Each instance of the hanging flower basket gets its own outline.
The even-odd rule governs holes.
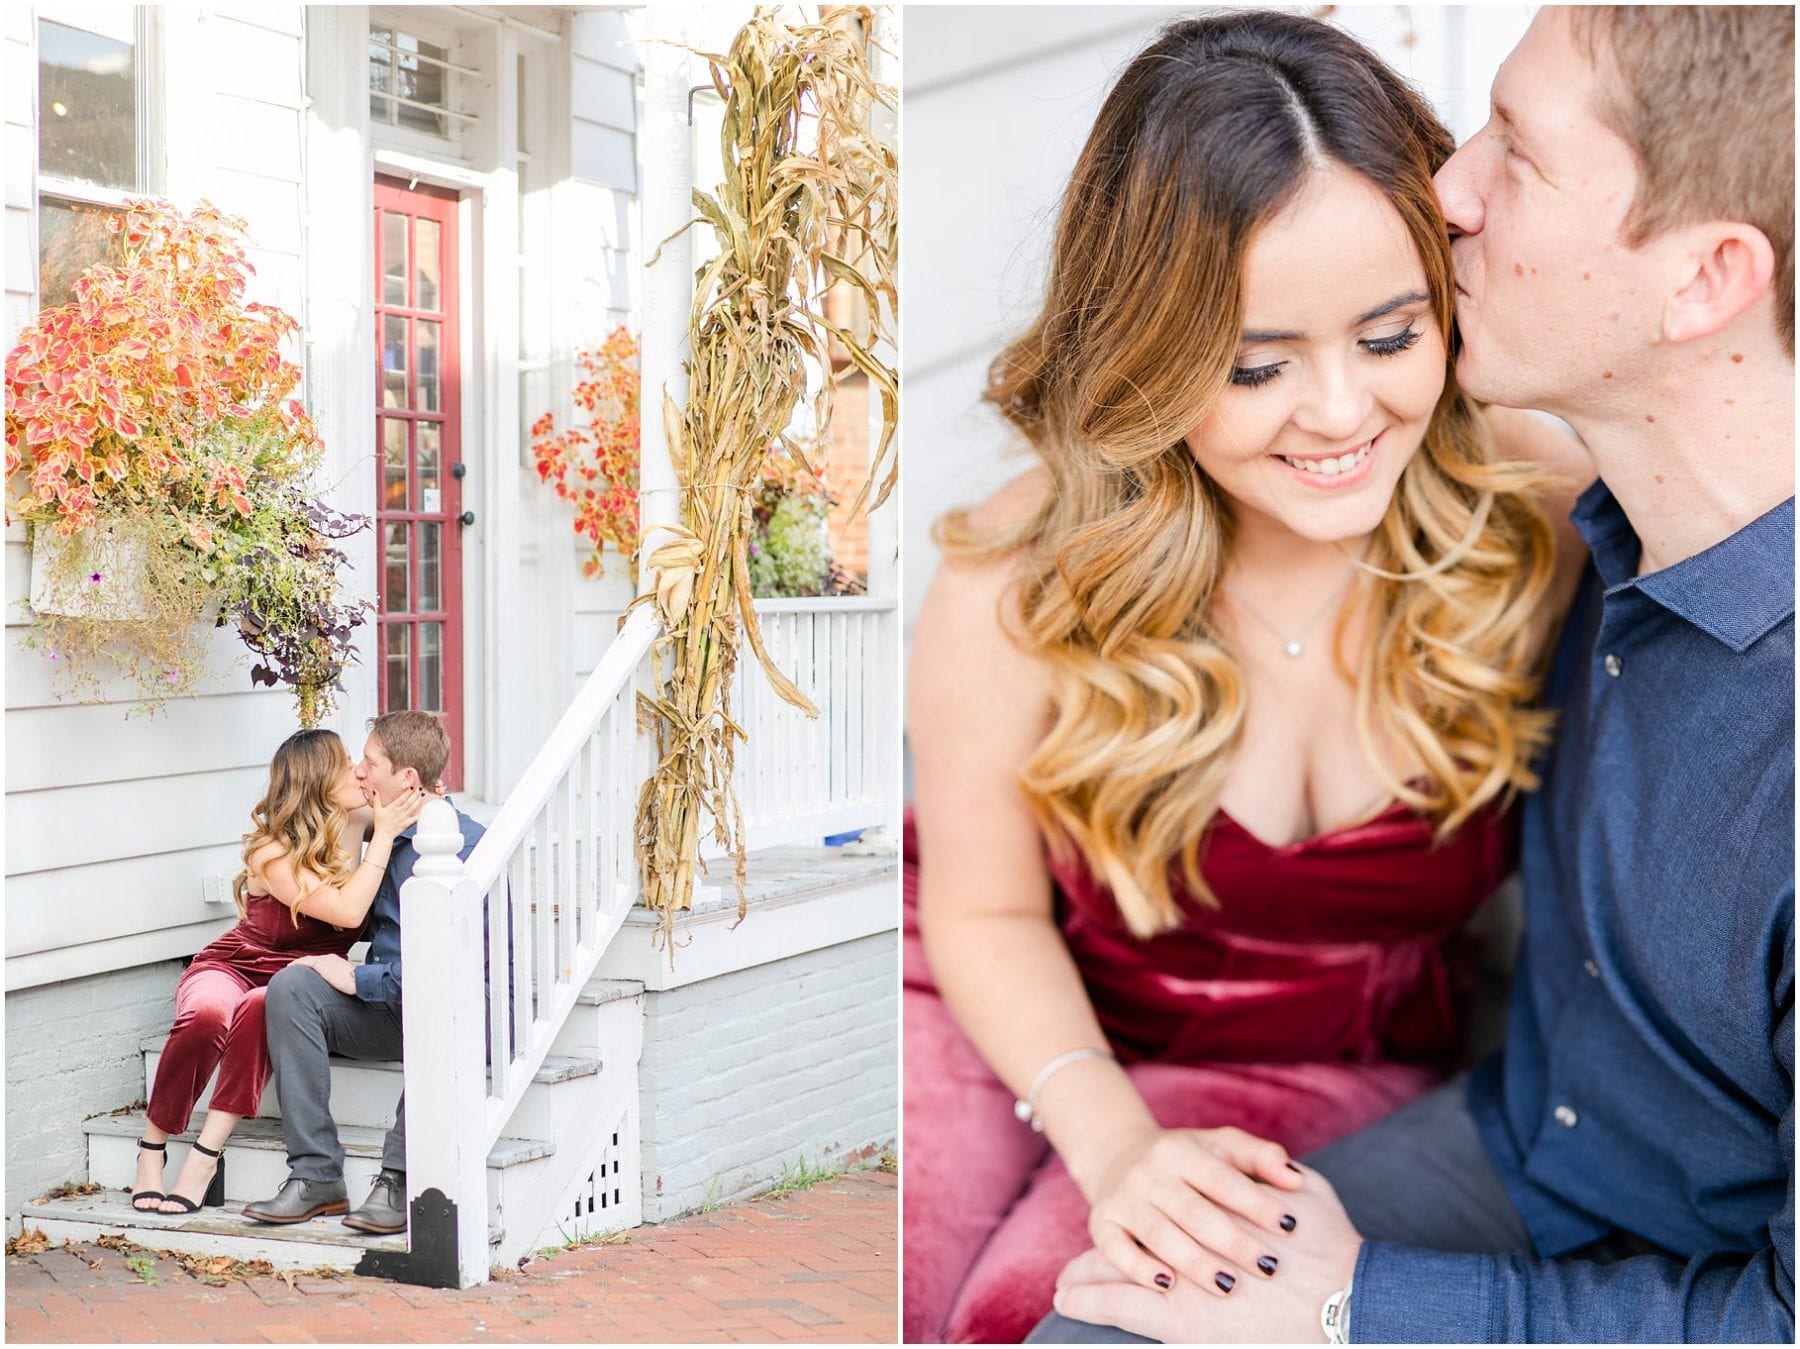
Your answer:
[[[142,620],[150,616],[145,600],[146,574],[146,540],[105,524],[65,538],[49,528],[36,528],[32,542],[30,608],[37,613],[111,622]]]
[[[261,659],[250,672],[253,684],[286,684],[296,691],[304,725],[326,714],[356,651],[350,637],[371,606],[340,594],[347,557],[332,544],[368,524],[363,517],[341,515],[315,500],[323,446],[296,392],[302,373],[282,352],[299,328],[292,316],[246,297],[251,268],[242,239],[244,224],[203,202],[188,214],[163,201],[133,199],[109,223],[117,250],[81,275],[73,301],[41,311],[5,358],[7,512],[33,525],[31,622],[19,641],[57,665],[69,692],[100,694],[102,674],[134,685],[148,711],[193,692],[217,661],[211,629],[234,617],[243,643]]]

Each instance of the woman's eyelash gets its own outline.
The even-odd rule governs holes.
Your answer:
[[[1422,330],[1409,326],[1406,330],[1391,337],[1365,340],[1362,344],[1365,349],[1376,355],[1393,355],[1411,348],[1422,337]]]
[[[1396,355],[1413,347],[1422,337],[1422,330],[1408,326],[1406,330],[1391,337],[1365,340],[1360,344],[1370,353],[1379,356]],[[1233,368],[1229,381],[1236,387],[1255,387],[1266,383],[1276,377],[1283,363],[1279,362],[1261,366]]]
[[[1245,368],[1234,368],[1230,378],[1233,385],[1241,387],[1254,387],[1265,383],[1274,378],[1280,369],[1280,362],[1259,367]]]

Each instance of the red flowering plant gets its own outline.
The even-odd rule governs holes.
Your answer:
[[[337,568],[345,558],[323,542],[354,531],[356,519],[332,515],[325,530],[308,492],[324,450],[313,423],[296,397],[302,372],[281,350],[299,325],[279,308],[244,299],[252,269],[240,240],[245,224],[204,202],[185,215],[166,202],[134,199],[109,225],[117,255],[82,274],[71,302],[42,311],[5,358],[7,511],[33,526],[35,561],[47,575],[27,639],[77,682],[97,681],[108,667],[135,682],[150,708],[190,691],[213,662],[205,621],[239,620],[240,635],[261,655],[269,646],[268,614],[293,615],[314,655],[305,669],[256,672],[297,687],[303,710],[319,706],[319,691],[336,685],[365,605],[337,601]],[[272,564],[274,556],[311,559],[316,576]],[[321,633],[332,654],[317,650]]]
[[[544,413],[531,426],[533,456],[541,480],[551,484],[560,499],[575,504],[574,532],[591,542],[594,551],[584,564],[584,576],[603,575],[603,548],[608,542],[626,559],[635,585],[639,545],[640,385],[637,343],[624,326],[616,328],[596,349],[579,351],[575,357],[582,373],[573,390],[573,402],[586,416],[586,423],[557,431],[555,413]]]

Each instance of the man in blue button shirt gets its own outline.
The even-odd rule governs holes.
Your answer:
[[[337,955],[303,958],[273,976],[265,998],[265,1022],[291,1176],[276,1197],[245,1206],[246,1217],[283,1225],[348,1210],[341,1141],[330,1112],[330,1054],[383,1061],[402,1058],[400,893],[416,864],[415,824],[396,838],[365,928],[370,944],[366,960],[356,967]],[[426,711],[391,712],[373,721],[356,773],[366,792],[383,802],[414,786],[438,787],[449,756],[449,740],[440,720]],[[342,1220],[351,1227],[378,1234],[405,1231],[405,1114],[402,1094],[393,1127],[385,1135],[381,1170],[367,1202]],[[459,855],[465,862],[485,830],[458,809],[456,816],[463,840]]]
[[[1295,1229],[1283,1235],[1277,1276],[1239,1279],[1235,1297],[1182,1280],[1166,1293],[1128,1283],[1093,1251],[1065,1269],[1054,1316],[1031,1336],[1037,1342],[1126,1340],[1295,1342],[1794,1341],[1793,7],[1543,9],[1497,75],[1490,122],[1439,171],[1437,187],[1456,240],[1461,384],[1478,399],[1557,412],[1580,433],[1602,474],[1572,515],[1593,559],[1560,645],[1546,695],[1560,711],[1558,741],[1523,818],[1526,931],[1503,1052],[1386,1120],[1323,1151],[1280,1187]]]

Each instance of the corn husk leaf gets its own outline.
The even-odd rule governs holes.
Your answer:
[[[712,230],[720,252],[697,270],[690,317],[689,398],[681,409],[665,398],[664,417],[681,494],[681,527],[647,556],[655,586],[637,602],[655,602],[665,627],[653,650],[658,691],[638,699],[639,725],[654,738],[656,767],[638,795],[637,840],[646,903],[659,911],[671,955],[673,915],[691,905],[702,814],[712,817],[714,839],[732,856],[740,920],[745,913],[743,821],[731,783],[737,748],[746,738],[729,705],[740,640],[745,640],[777,694],[812,717],[819,712],[802,688],[775,666],[763,644],[749,584],[747,550],[755,527],[751,501],[771,448],[781,445],[815,470],[787,430],[810,391],[818,440],[825,443],[837,381],[855,371],[867,375],[879,392],[883,426],[853,509],[886,499],[897,478],[898,372],[878,355],[897,323],[897,157],[868,128],[873,105],[896,106],[895,92],[873,80],[864,36],[873,11],[854,6],[825,10],[817,23],[791,25],[760,7],[722,55],[698,52],[724,105],[719,134],[725,174],[713,192],[694,191],[695,225]],[[833,283],[854,288],[867,301],[871,332],[862,342],[813,307]],[[827,346],[833,338],[850,354],[851,366],[834,371]]]

